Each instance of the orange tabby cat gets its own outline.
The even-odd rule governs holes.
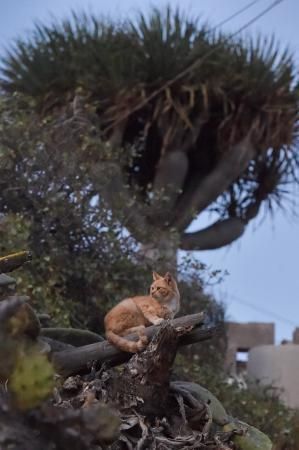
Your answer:
[[[107,313],[104,320],[106,336],[108,341],[120,349],[124,351],[133,353],[142,350],[148,342],[148,340],[144,333],[145,327],[152,325],[150,324],[158,325],[165,319],[173,318],[180,308],[180,296],[176,282],[172,276],[168,273],[163,277],[153,271],[153,282],[150,288],[150,295],[128,298],[123,300]],[[124,336],[131,333],[137,333],[140,339],[136,342],[129,341]]]

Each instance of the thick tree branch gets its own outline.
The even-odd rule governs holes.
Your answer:
[[[159,120],[162,134],[164,134],[164,138],[162,153],[163,155],[156,170],[156,175],[153,185],[154,197],[149,214],[149,220],[163,227],[169,224],[170,219],[173,209],[182,190],[185,182],[189,167],[188,151],[192,148],[200,132],[201,126],[204,121],[203,115],[194,120],[193,129],[186,131],[185,128],[178,124],[174,124],[173,128],[175,132],[171,139],[165,136],[165,129],[167,129],[169,124],[166,118]],[[161,120],[163,123],[166,119],[166,123],[162,124]]]
[[[106,341],[92,344],[69,350],[53,353],[52,359],[56,368],[57,372],[65,376],[76,373],[87,368],[92,361],[96,361],[100,363],[108,361],[110,365],[116,365],[127,361],[133,355],[121,351]],[[175,328],[180,328],[189,327],[191,331],[180,337],[179,345],[186,345],[208,339],[216,332],[216,329],[200,329],[195,327],[203,323],[204,317],[204,313],[199,313],[178,318],[173,320],[172,323]],[[149,339],[153,337],[159,328],[159,326],[153,326],[146,328],[146,334]],[[130,340],[137,340],[138,336],[133,334],[126,337]]]
[[[254,156],[255,150],[250,140],[250,132],[246,137],[224,154],[213,171],[200,182],[197,187],[187,194],[183,195],[179,203],[176,208],[178,212],[172,224],[178,229],[182,231],[187,227],[195,216],[202,211],[227,189],[230,185],[246,168],[251,160]]]
[[[102,160],[96,161],[91,169],[91,174],[94,184],[100,195],[122,223],[125,227],[129,229],[139,242],[146,241],[146,232],[149,230],[150,226],[146,219],[146,207],[141,205],[132,189],[131,190],[126,180],[119,159],[114,155],[118,155],[116,151],[121,145],[125,128],[125,121],[120,126],[114,129],[109,139],[110,150],[107,146],[107,158]]]
[[[96,188],[107,204],[118,217],[124,226],[131,230],[137,240],[143,242],[146,238],[146,232],[150,227],[146,220],[146,215],[144,210],[141,206],[135,195],[128,186],[125,181],[119,162],[120,161],[100,161],[94,164],[92,171],[93,181]]]
[[[233,217],[215,223],[201,230],[190,233],[183,233],[180,244],[180,249],[185,250],[209,250],[222,247],[231,243],[240,237],[245,232],[246,222],[239,218]]]
[[[156,176],[154,181],[153,190],[154,197],[151,205],[150,220],[163,226],[169,217],[169,214],[172,210],[183,186],[188,169],[188,157],[184,151],[174,150],[176,151],[169,151],[162,157],[156,170]]]
[[[259,212],[261,204],[263,199],[259,199],[254,202],[255,203],[250,204],[246,210],[244,215],[244,219],[246,222],[247,223],[251,220],[256,217]]]
[[[0,273],[7,273],[12,271],[15,270],[23,265],[23,264],[32,259],[32,254],[28,251],[22,251],[20,252],[15,253],[2,257],[0,257]]]

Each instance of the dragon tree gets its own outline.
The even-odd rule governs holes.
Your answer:
[[[73,15],[70,20],[37,26],[29,37],[17,41],[6,54],[2,64],[2,96],[16,93],[31,102],[31,113],[37,128],[42,122],[52,137],[67,153],[70,162],[78,157],[78,163],[87,161],[88,182],[99,201],[105,201],[112,212],[136,239],[146,255],[152,258],[166,257],[173,264],[177,249],[202,250],[215,249],[229,244],[242,236],[249,222],[260,213],[262,205],[269,211],[284,204],[287,186],[297,181],[298,157],[297,137],[298,127],[298,87],[296,83],[294,62],[288,50],[282,51],[274,39],[230,37],[171,9],[163,12],[153,9],[148,17],[141,14],[133,21],[115,22],[93,16]],[[203,211],[209,211],[218,219],[205,228],[190,232],[188,227]]]

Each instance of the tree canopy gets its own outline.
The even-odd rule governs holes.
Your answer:
[[[2,88],[6,93],[19,92],[34,100],[34,106],[41,119],[50,114],[65,118],[67,109],[69,115],[81,115],[85,120],[85,130],[80,129],[81,137],[87,135],[86,127],[96,129],[97,140],[111,143],[110,161],[103,161],[103,146],[98,145],[98,155],[94,162],[92,179],[96,180],[114,164],[114,182],[108,186],[110,207],[116,211],[123,209],[128,217],[127,226],[138,240],[148,243],[148,230],[159,230],[159,234],[176,230],[178,246],[183,249],[209,249],[225,245],[242,235],[247,223],[257,215],[263,202],[271,212],[275,204],[282,205],[287,184],[297,181],[298,153],[297,147],[298,90],[295,84],[295,67],[290,52],[281,50],[274,39],[251,39],[232,38],[180,13],[169,8],[164,12],[154,9],[148,17],[141,14],[133,21],[115,22],[92,16],[74,14],[70,20],[48,25],[37,25],[29,38],[17,40],[5,57],[2,67]],[[205,210],[213,211],[218,217],[217,222],[206,229],[191,233],[185,231],[194,218]],[[128,213],[128,204],[133,196],[138,202]]]

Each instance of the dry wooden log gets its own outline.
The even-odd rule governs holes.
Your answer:
[[[123,408],[133,408],[140,413],[148,417],[159,417],[164,415],[169,406],[169,389],[170,377],[174,360],[176,355],[180,334],[186,333],[187,327],[174,328],[169,321],[164,321],[148,346],[143,352],[135,354],[125,366],[123,371],[115,376],[111,383],[110,390],[110,396]]]
[[[107,341],[88,345],[77,348],[53,353],[52,360],[58,373],[64,376],[68,376],[79,372],[86,369],[94,360],[99,363],[103,363],[109,361],[109,365],[113,366],[127,361],[131,358],[132,354],[123,352],[112,345]],[[189,329],[179,339],[178,345],[188,345],[196,342],[203,341],[212,337],[219,330],[214,327],[209,329],[203,329],[197,328],[204,323],[204,314],[200,313],[182,317],[175,319],[171,322],[175,329],[185,328]],[[146,329],[146,334],[150,341],[161,326],[151,326]],[[139,336],[132,334],[126,337],[131,340],[137,340]]]

